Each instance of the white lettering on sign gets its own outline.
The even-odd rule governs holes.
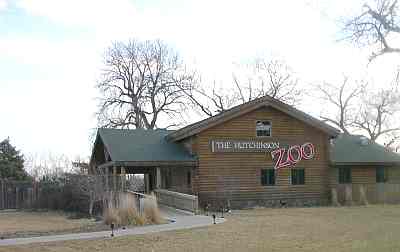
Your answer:
[[[276,149],[280,148],[280,143],[278,142],[272,142],[254,141],[248,140],[250,141],[234,140],[212,140],[210,143],[212,152],[269,152]]]
[[[273,168],[278,169],[296,164],[302,160],[307,160],[312,159],[315,155],[315,148],[313,144],[311,143],[305,143],[302,145],[294,145],[289,147],[288,149],[282,148],[277,149],[271,152],[271,156],[273,160],[276,159],[275,166]],[[285,157],[286,154],[286,159]]]

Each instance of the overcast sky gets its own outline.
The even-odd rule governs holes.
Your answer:
[[[144,0],[140,1],[126,0],[0,0],[0,140],[9,136],[14,144],[25,153],[40,153],[51,152],[57,154],[88,156],[90,152],[89,136],[96,123],[95,119],[97,91],[94,87],[100,74],[104,50],[114,41],[125,41],[131,38],[148,39],[159,38],[176,47],[187,63],[196,66],[206,79],[226,80],[232,71],[232,63],[241,63],[258,56],[283,58],[298,75],[303,85],[325,81],[334,83],[341,79],[343,74],[350,74],[356,78],[367,76],[382,84],[396,66],[397,56],[385,56],[367,66],[368,52],[339,41],[338,22],[340,16],[352,13],[362,4],[357,0],[352,2],[343,0],[329,1],[306,0],[302,1],[285,0],[275,1],[214,1],[210,0],[194,1],[183,0],[165,1]],[[301,109],[316,116],[321,112],[321,104],[314,100],[303,102]],[[228,80],[224,85],[231,85]]]

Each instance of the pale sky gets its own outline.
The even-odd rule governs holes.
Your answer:
[[[345,42],[338,42],[338,21],[340,16],[351,13],[362,4],[358,1],[332,0],[230,1],[218,1],[204,0],[200,1],[180,0],[166,1],[144,0],[140,1],[126,0],[0,0],[0,141],[9,135],[13,144],[25,153],[40,153],[49,152],[70,156],[89,156],[91,149],[89,136],[96,124],[95,118],[97,93],[95,84],[100,75],[104,51],[114,41],[125,41],[132,38],[143,39],[159,38],[174,46],[189,65],[195,66],[204,77],[205,82],[216,79],[230,86],[229,77],[232,73],[233,63],[245,62],[255,57],[278,57],[284,59],[296,73],[304,86],[324,81],[335,83],[346,73],[358,79],[367,76],[379,84],[384,83],[397,67],[398,56],[384,56],[367,66],[368,51],[359,49]],[[323,108],[322,104],[314,99],[308,99],[299,108],[317,117]]]

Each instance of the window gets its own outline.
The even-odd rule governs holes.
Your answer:
[[[351,183],[352,181],[351,172],[351,168],[347,167],[340,167],[339,170],[339,183],[342,184]]]
[[[387,175],[386,171],[384,167],[377,167],[376,170],[376,183],[383,183],[387,181]]]
[[[271,136],[271,122],[269,121],[257,121],[256,124],[256,136],[259,137],[267,137]]]
[[[270,186],[275,185],[275,170],[273,169],[265,169],[261,170],[261,184],[264,186]]]
[[[304,185],[305,183],[305,170],[303,169],[291,169],[291,184],[294,185]]]

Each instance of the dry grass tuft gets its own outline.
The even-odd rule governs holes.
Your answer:
[[[109,207],[104,210],[104,214],[103,217],[105,224],[110,225],[111,223],[118,224],[120,223],[120,219],[117,208]]]
[[[160,224],[164,222],[163,218],[161,216],[158,206],[156,198],[154,194],[153,194],[149,197],[147,197],[143,199],[143,203],[144,207],[143,208],[144,216],[148,222],[156,224]]]
[[[121,220],[120,224],[125,226],[130,225],[144,225],[145,223],[145,219],[139,214],[137,209],[136,200],[133,196],[133,195],[125,193],[120,193],[119,198],[119,216]]]
[[[134,225],[138,226],[143,225],[145,224],[145,220],[135,209],[131,207],[132,208],[124,208],[118,209],[118,214],[120,219],[120,223],[119,224],[123,226]]]
[[[143,213],[141,214],[138,212],[135,199],[132,195],[124,193],[118,194],[118,208],[112,204],[108,204],[108,208],[104,210],[104,220],[105,224],[109,225],[113,223],[120,226],[125,226],[134,225],[138,226],[148,224],[159,224],[164,223],[163,219],[158,208],[157,201],[155,195],[153,194],[143,199]]]

